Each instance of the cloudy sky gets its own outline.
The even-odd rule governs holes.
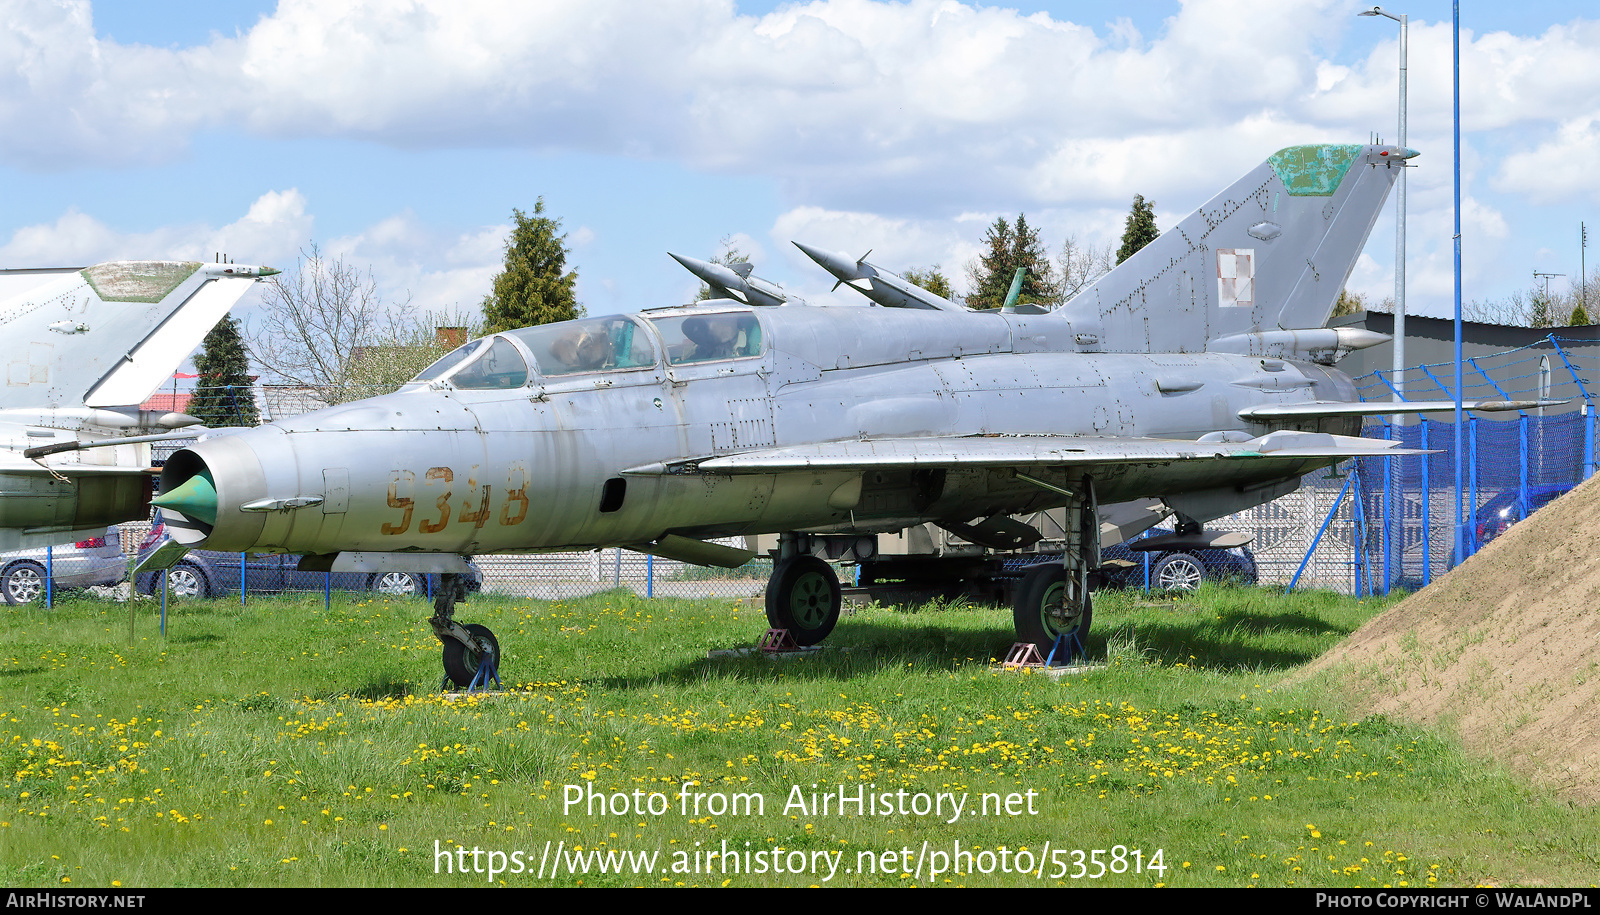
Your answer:
[[[511,209],[531,210],[539,197],[564,224],[581,300],[593,315],[689,300],[697,284],[666,252],[710,257],[730,234],[767,277],[815,301],[847,300],[788,241],[861,254],[890,269],[940,264],[960,288],[987,224],[1024,211],[1053,251],[1070,234],[1089,244],[1115,244],[1134,193],[1153,199],[1163,229],[1286,144],[1396,139],[1398,25],[1346,0],[959,3],[954,0],[767,2],[748,0],[154,0],[136,3],[2,0],[7,28],[0,32],[0,267],[90,263],[115,258],[232,258],[288,268],[310,241],[372,271],[390,296],[429,308],[476,308],[498,266]],[[1600,214],[1600,17],[1589,2],[1463,3],[1464,256],[1467,300],[1493,300],[1530,285],[1533,271],[1579,273],[1579,223]],[[1410,146],[1423,152],[1410,176],[1409,311],[1444,316],[1451,309],[1451,5],[1440,0],[1396,0],[1410,18]],[[1380,300],[1393,292],[1393,216],[1382,219],[1350,284]]]

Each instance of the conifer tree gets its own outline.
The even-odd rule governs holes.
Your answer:
[[[487,333],[572,319],[584,314],[573,293],[577,272],[567,270],[565,235],[560,233],[560,220],[544,215],[545,205],[541,196],[537,201],[532,215],[513,209],[514,225],[506,243],[504,270],[493,280],[492,291],[482,300]]]
[[[1029,226],[1024,214],[1019,214],[1014,226],[1001,217],[986,232],[984,240],[988,250],[968,269],[972,290],[965,302],[973,309],[993,309],[1003,306],[1017,267],[1025,267],[1028,271],[1018,297],[1018,302],[1053,306],[1060,303],[1061,289],[1054,276],[1054,267],[1038,236],[1038,230]]]
[[[196,393],[186,411],[200,420],[205,426],[213,428],[258,425],[259,419],[249,368],[249,358],[240,334],[238,320],[226,315],[204,338],[201,351],[194,360],[198,375]]]
[[[1120,264],[1150,242],[1160,235],[1153,211],[1153,202],[1146,201],[1142,195],[1136,195],[1125,224],[1125,229],[1117,256],[1117,263]]]

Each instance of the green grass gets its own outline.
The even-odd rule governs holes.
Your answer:
[[[439,697],[439,654],[423,602],[304,598],[221,600],[177,606],[162,638],[150,604],[141,604],[132,646],[125,607],[81,601],[5,614],[0,670],[0,882],[17,886],[484,885],[491,866],[524,868],[493,878],[508,885],[912,885],[1315,886],[1589,884],[1600,878],[1600,830],[1593,811],[1560,804],[1430,731],[1378,717],[1353,720],[1315,683],[1286,689],[1282,674],[1329,648],[1384,605],[1325,595],[1221,588],[1174,600],[1133,593],[1097,595],[1091,653],[1109,666],[1063,680],[991,668],[1011,639],[1009,612],[956,605],[909,612],[874,608],[847,617],[817,658],[707,660],[707,650],[753,644],[766,625],[761,611],[728,602],[638,599],[623,591],[563,603],[476,597],[458,616],[493,628],[505,654],[506,693],[482,700]],[[794,790],[808,794],[818,791],[964,797],[963,815],[784,810]],[[551,854],[656,853],[655,873],[535,874],[549,844]],[[722,845],[768,868],[752,875],[703,858]],[[617,807],[589,811],[564,799],[594,790]],[[760,815],[720,808],[738,796],[763,800]],[[684,811],[680,787],[693,781],[702,809]],[[1018,854],[1045,875],[1018,874]]]

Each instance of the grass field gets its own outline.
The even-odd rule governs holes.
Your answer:
[[[1010,643],[1009,612],[961,607],[861,611],[845,619],[818,658],[707,660],[707,650],[753,644],[766,625],[761,611],[728,603],[640,599],[622,591],[561,603],[479,597],[460,610],[462,620],[490,625],[502,644],[507,691],[486,699],[440,697],[439,651],[422,602],[313,597],[200,602],[176,607],[161,638],[151,604],[141,604],[131,646],[126,606],[67,600],[54,611],[7,609],[0,663],[0,882],[13,886],[908,885],[1319,886],[1591,885],[1600,877],[1600,823],[1593,810],[1561,804],[1430,732],[1383,718],[1350,720],[1316,683],[1285,689],[1282,675],[1335,643],[1383,606],[1319,593],[1292,594],[1214,588],[1174,601],[1123,593],[1098,595],[1091,654],[1109,666],[1065,679],[991,669],[991,656]]]

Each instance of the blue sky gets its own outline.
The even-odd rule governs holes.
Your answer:
[[[531,210],[539,196],[564,225],[583,301],[592,314],[678,303],[697,287],[666,252],[710,257],[730,234],[765,276],[815,301],[848,301],[788,240],[861,254],[890,269],[940,264],[960,288],[987,224],[1024,211],[1053,252],[1069,234],[1082,243],[1114,246],[1133,194],[1152,198],[1166,227],[1280,146],[1395,137],[1397,25],[1344,0],[1194,0],[1190,2],[961,4],[946,0],[733,3],[723,0],[504,3],[379,0],[85,3],[8,0],[0,73],[0,265],[25,266],[134,258],[230,256],[287,268],[310,241],[371,271],[392,299],[431,309],[475,309],[498,265],[511,209]],[[1589,3],[1463,4],[1466,298],[1492,300],[1529,287],[1533,270],[1578,274],[1578,227],[1600,199],[1600,27]],[[1436,0],[1388,7],[1411,15],[1410,145],[1423,153],[1410,177],[1409,311],[1444,315],[1450,307],[1450,5]],[[1350,285],[1379,299],[1392,294],[1393,217],[1382,218]]]

